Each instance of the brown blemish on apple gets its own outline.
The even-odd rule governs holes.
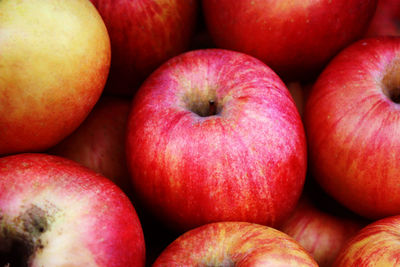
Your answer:
[[[52,220],[52,215],[36,205],[32,205],[16,218],[12,219],[12,223],[6,221],[5,217],[1,211],[0,214],[0,266],[21,267],[29,266],[31,256],[44,248],[44,245],[40,236],[49,229],[49,219]]]
[[[24,213],[21,216],[22,222],[23,220],[24,230],[30,233],[40,233],[44,232],[45,228],[47,228],[47,222],[44,218],[44,217],[46,213],[40,208],[34,205]]]

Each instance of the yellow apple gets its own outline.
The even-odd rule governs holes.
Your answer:
[[[108,74],[111,56],[109,37],[105,26],[99,14],[89,0],[1,0],[0,5],[0,154],[7,154],[43,150],[55,144],[76,129],[88,114],[101,95]]]

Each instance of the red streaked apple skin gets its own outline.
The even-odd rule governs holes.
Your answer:
[[[43,246],[30,260],[30,266],[144,266],[145,258],[144,240],[141,226],[134,208],[129,200],[117,186],[102,176],[70,160],[59,157],[42,154],[21,154],[0,158],[0,240],[10,226],[15,226],[19,220],[25,220],[27,212],[32,209],[44,212],[45,216],[39,218],[46,221],[48,226],[40,237]]]
[[[389,98],[383,91],[392,87],[394,95],[400,87],[400,38],[382,38],[362,40],[345,49],[332,61],[320,76],[312,90],[306,106],[305,120],[309,149],[311,169],[316,179],[329,194],[348,208],[361,215],[371,219],[376,219],[398,214],[400,210],[400,190],[398,178],[398,171],[400,167],[400,141],[396,137],[400,132],[400,106]]]
[[[48,151],[49,153],[61,156],[75,161],[99,173],[108,178],[120,187],[127,194],[132,191],[132,187],[128,169],[126,165],[125,144],[126,126],[130,108],[131,100],[127,99],[107,96],[103,96],[99,101],[86,119],[77,130],[54,147]]]
[[[375,14],[367,30],[366,37],[391,36],[400,36],[400,2],[397,0],[379,0],[378,3]]]
[[[338,0],[334,1],[328,0],[297,0],[285,1],[263,0],[203,0],[204,17],[211,35],[217,47],[243,52],[260,59],[285,79],[307,79],[306,77],[312,77],[339,51],[354,41],[362,37],[375,11],[377,0]]]
[[[319,267],[327,267],[332,265],[340,250],[352,236],[353,236],[365,225],[354,219],[336,216],[327,212],[320,210],[313,204],[311,200],[303,196],[300,200],[292,216],[278,229],[294,238],[297,242],[309,252],[318,263]]]
[[[209,224],[190,230],[179,237],[166,248],[156,260],[152,267],[171,266],[236,266],[240,267],[263,266],[319,266],[312,258],[295,240],[283,233],[270,227],[243,222],[221,222]]]
[[[77,128],[86,117],[101,95],[108,75],[111,57],[110,40],[104,23],[97,11],[88,0],[53,0],[24,1],[2,0],[0,4],[0,55],[0,155],[28,152],[36,152],[45,150],[59,142]]]
[[[400,261],[399,236],[400,216],[389,217],[379,220],[365,227],[354,237],[347,243],[340,253],[333,266],[338,267],[348,267],[352,266],[356,267],[363,266],[361,267],[384,266],[397,266]]]
[[[197,0],[91,0],[101,14],[110,35],[112,51],[112,60],[108,85],[105,90],[112,93],[132,95],[138,88],[145,78],[156,68],[168,59],[185,51],[189,48],[190,40],[194,32],[198,5]]]
[[[172,59],[163,65],[150,76],[139,90],[134,99],[128,123],[127,144],[127,161],[132,177],[135,193],[150,210],[169,225],[180,231],[211,222],[227,220],[246,221],[270,225],[277,225],[292,212],[301,193],[305,177],[306,165],[306,147],[304,131],[299,114],[287,88],[276,74],[259,60],[244,54],[227,50],[209,49],[188,52]],[[218,114],[202,117],[192,111],[210,100],[215,100]]]

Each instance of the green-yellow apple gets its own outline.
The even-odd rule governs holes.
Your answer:
[[[279,77],[267,66],[253,57],[237,52],[218,49],[206,49],[184,53],[168,61],[155,71],[143,84],[134,98],[128,120],[127,139],[127,162],[132,178],[135,194],[147,209],[176,230],[183,231],[206,223],[220,221],[245,221],[276,226],[293,211],[302,191],[306,169],[306,141],[303,127],[299,114],[287,88]]]
[[[89,0],[27,0],[23,1],[3,0],[0,3],[0,143],[0,155],[32,151],[42,151],[56,144],[78,127],[93,107],[101,94],[108,75],[110,60],[110,42],[106,28],[99,14]]]
[[[0,266],[48,266],[54,267],[69,266],[102,267],[144,267],[145,259],[145,251],[143,234],[140,222],[134,208],[128,198],[114,183],[91,170],[65,158],[36,153],[38,154],[19,154],[0,158]]]

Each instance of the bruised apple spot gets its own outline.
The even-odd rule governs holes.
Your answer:
[[[49,220],[52,216],[36,205],[31,205],[30,207],[17,217],[11,219],[13,227],[9,222],[7,222],[5,217],[0,213],[0,266],[25,267],[29,266],[31,257],[44,248],[44,244],[42,242],[41,235],[49,229]]]

